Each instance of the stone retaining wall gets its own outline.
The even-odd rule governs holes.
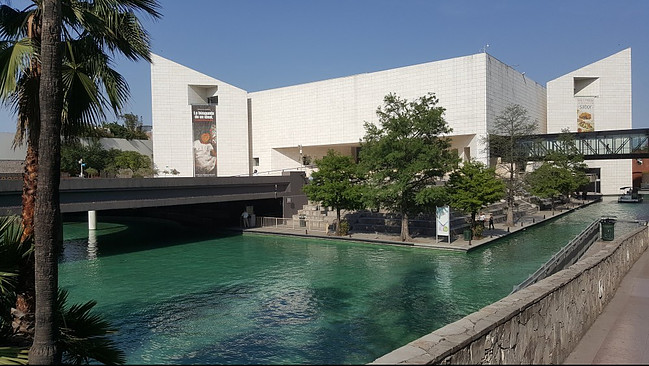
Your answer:
[[[375,360],[373,364],[560,364],[567,357],[613,296],[623,277],[648,247],[649,239],[649,229],[644,226],[613,241],[596,243],[607,243],[600,251],[584,258],[568,268],[515,293],[464,318],[439,329]]]

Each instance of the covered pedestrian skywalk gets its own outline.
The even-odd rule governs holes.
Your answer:
[[[574,143],[579,153],[583,155],[585,160],[614,159],[634,159],[649,158],[649,129],[632,129],[628,130],[616,130],[570,133],[574,139]],[[561,133],[550,134],[530,135],[518,138],[520,144],[523,148],[528,161],[539,161],[544,159],[551,152],[564,150],[565,146]]]

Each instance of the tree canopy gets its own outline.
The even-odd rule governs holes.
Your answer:
[[[363,188],[361,181],[359,169],[357,165],[350,156],[344,156],[331,149],[327,153],[322,159],[316,159],[315,162],[318,170],[311,174],[312,181],[303,188],[310,200],[322,202],[323,205],[333,207],[336,211],[337,217],[336,234],[340,235],[341,209],[359,209],[364,207],[363,198]]]
[[[475,217],[477,212],[483,207],[496,202],[504,197],[505,193],[505,185],[503,181],[496,176],[495,168],[489,168],[484,164],[476,160],[465,162],[462,167],[452,172],[446,185],[450,200],[450,206],[471,215],[471,226],[475,229]]]
[[[515,196],[521,193],[524,187],[523,179],[519,172],[524,171],[526,163],[525,158],[525,151],[518,143],[519,138],[528,135],[535,134],[538,127],[538,121],[531,120],[526,109],[518,104],[510,104],[496,117],[493,124],[490,129],[487,141],[489,150],[493,158],[501,158],[500,168],[504,170],[506,189],[506,199],[508,207],[506,224],[509,226],[514,226],[513,212]]]
[[[445,109],[438,105],[438,100],[432,92],[413,101],[409,101],[391,93],[384,97],[384,105],[377,108],[378,124],[364,122],[366,133],[361,143],[360,163],[367,175],[367,186],[373,199],[382,206],[401,214],[401,240],[410,239],[408,228],[408,216],[422,211],[421,200],[417,201],[417,196],[423,191],[430,188],[457,164],[459,158],[450,149],[450,138],[446,137],[452,130],[443,117]]]

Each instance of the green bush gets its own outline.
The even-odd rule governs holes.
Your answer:
[[[343,236],[348,235],[350,228],[349,222],[346,220],[344,219],[340,221],[340,235]]]

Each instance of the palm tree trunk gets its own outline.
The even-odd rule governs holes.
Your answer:
[[[35,279],[36,299],[34,340],[29,353],[29,363],[46,365],[60,362],[60,354],[56,344],[58,332],[55,322],[56,301],[58,288],[58,265],[57,260],[59,233],[62,229],[61,222],[59,194],[60,174],[60,141],[62,98],[60,37],[61,33],[61,0],[42,0],[41,72],[41,77],[39,93],[40,108],[39,171],[39,186],[36,193],[34,234],[35,240],[34,254],[35,260]]]

